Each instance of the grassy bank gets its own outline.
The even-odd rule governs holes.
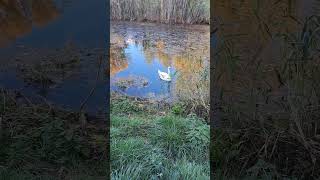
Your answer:
[[[83,114],[62,110],[45,103],[32,104],[32,101],[25,97],[20,92],[10,92],[0,89],[0,138],[1,142],[0,151],[0,179],[20,179],[105,179],[107,176],[106,123],[103,121],[91,121]]]
[[[111,0],[111,19],[114,20],[147,21],[166,23],[175,23],[192,24],[209,23],[210,13],[210,0],[124,0]]]
[[[163,103],[126,97],[115,94],[112,94],[111,109],[111,155],[112,179],[126,179],[130,177],[132,179],[192,179],[209,179],[209,126],[201,119],[193,115],[185,116],[179,112],[182,112],[178,106],[173,108]]]

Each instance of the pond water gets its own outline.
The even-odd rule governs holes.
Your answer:
[[[131,96],[145,97],[172,100],[184,91],[197,87],[194,81],[198,81],[200,77],[206,78],[204,85],[208,85],[209,81],[209,72],[204,73],[209,66],[209,50],[210,44],[209,26],[203,25],[184,26],[180,25],[167,25],[151,23],[139,23],[117,22],[111,22],[111,61],[110,59],[111,67],[111,90],[121,92]],[[158,74],[158,70],[166,72],[169,66],[173,81],[169,82],[161,80]],[[210,92],[207,88],[206,94]]]
[[[77,44],[77,46],[92,47],[106,47],[107,24],[106,6],[106,2],[102,0],[30,0],[26,1],[22,0],[0,0],[0,43],[1,51],[7,51],[9,47],[14,47],[18,45],[37,47],[44,47],[55,48],[63,46],[67,41],[71,41]]]
[[[95,94],[91,97],[86,105],[86,110],[90,113],[96,113],[98,109],[103,112],[108,108],[106,106],[107,102],[106,95],[108,84],[108,79],[105,73],[103,73],[106,66],[106,59],[104,58],[100,67],[103,66],[98,79],[96,74],[99,70],[99,56],[105,56],[108,41],[107,38],[108,32],[107,25],[106,0],[42,0],[0,0],[0,88],[2,87],[22,92],[26,96],[36,99],[46,99],[50,102],[71,109],[79,109],[81,103],[96,84]],[[43,81],[49,82],[49,86]]]

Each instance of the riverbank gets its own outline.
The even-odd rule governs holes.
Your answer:
[[[110,130],[111,142],[111,155],[112,179],[124,179],[128,178],[137,179],[150,179],[154,178],[167,179],[209,179],[209,127],[204,120],[193,115],[183,116],[181,107],[175,106],[170,106],[165,103],[138,98],[133,98],[113,93],[111,95],[111,126]]]
[[[36,104],[31,101],[20,93],[7,91],[1,88],[0,103],[0,130],[1,134],[0,159],[0,179],[5,179],[8,177],[19,179],[37,179],[41,178],[48,179],[106,179],[107,173],[108,154],[106,149],[107,145],[107,125],[105,121],[92,121],[83,113],[73,112],[51,106],[45,102]]]

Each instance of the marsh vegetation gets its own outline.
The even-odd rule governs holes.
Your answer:
[[[186,26],[180,24],[208,24],[209,1],[111,1],[112,20],[111,25],[110,71],[111,79],[111,127],[110,131],[111,149],[111,179],[209,179],[209,117],[209,29],[209,25],[190,25]],[[172,82],[162,81],[157,73],[158,69],[165,72],[169,66],[172,71]],[[138,77],[149,80],[147,86],[137,86],[132,77]]]
[[[209,23],[210,13],[210,0],[124,0],[111,0],[111,19],[114,20],[142,21],[148,21],[175,24],[179,23],[186,24],[201,24],[199,23],[207,24]]]
[[[318,15],[319,6],[318,1],[247,1],[241,2],[230,0],[228,1],[215,1],[215,9],[214,26],[219,29],[214,35],[219,38],[218,46],[213,55],[214,68],[213,75],[214,80],[213,101],[214,130],[211,139],[211,159],[214,176],[226,179],[248,178],[257,179],[318,179],[320,175],[319,167],[320,149],[319,132],[319,80],[319,25],[320,19]],[[236,13],[232,9],[237,9]]]

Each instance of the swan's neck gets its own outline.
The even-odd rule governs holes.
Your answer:
[[[170,68],[168,66],[168,75],[170,75]]]

